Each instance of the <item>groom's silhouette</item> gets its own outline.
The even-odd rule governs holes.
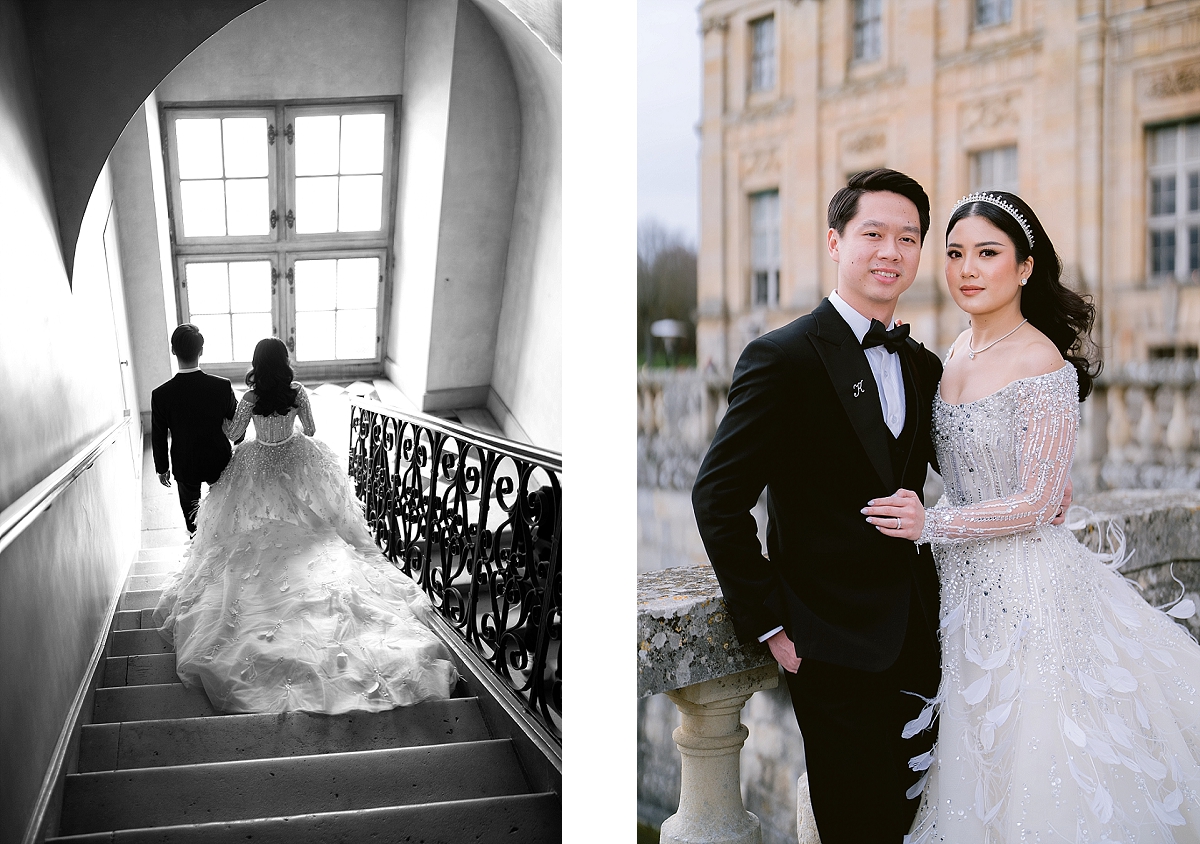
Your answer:
[[[230,380],[205,373],[199,369],[199,358],[203,351],[204,337],[194,324],[186,323],[177,327],[171,338],[171,348],[178,361],[179,371],[173,378],[153,390],[151,399],[152,419],[152,442],[155,470],[163,486],[170,486],[169,466],[173,467],[181,507],[189,534],[196,532],[196,512],[201,495],[201,482],[214,484],[231,458],[231,446],[222,429],[223,420],[233,418],[237,404]],[[170,432],[170,463],[168,463],[168,432]]]
[[[934,460],[931,436],[932,399],[941,374],[940,360],[901,330],[887,332],[898,297],[913,282],[929,220],[929,198],[914,180],[894,170],[876,170],[856,175],[829,203],[828,252],[837,265],[838,290],[809,314],[748,344],[735,368],[727,409],[700,469],[692,497],[699,530],[742,641],[765,640],[785,670],[804,744],[813,809],[823,844],[902,841],[918,804],[905,796],[920,776],[908,761],[932,747],[933,728],[902,740],[903,726],[921,712],[923,696],[932,699],[939,684],[938,583],[932,555],[909,541],[882,535],[860,512],[871,499],[923,488],[927,468]],[[767,557],[763,557],[751,509],[767,489]]]

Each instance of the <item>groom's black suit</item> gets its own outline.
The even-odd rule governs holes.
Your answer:
[[[932,399],[942,371],[937,357],[909,338],[899,352],[904,381],[906,417],[901,436],[895,438],[884,422],[877,385],[860,342],[828,299],[813,312],[748,344],[734,372],[727,410],[701,466],[692,497],[699,529],[740,638],[747,643],[782,625],[803,661],[797,674],[787,676],[805,745],[813,803],[823,843],[899,841],[917,807],[902,794],[917,777],[906,768],[908,759],[930,748],[932,731],[905,742],[899,736],[905,722],[917,715],[923,702],[903,690],[932,697],[938,684],[938,583],[932,555],[910,541],[884,536],[859,512],[870,501],[904,488],[921,493],[933,453],[931,433]],[[767,491],[767,558],[763,557],[751,510],[765,487]]]
[[[222,420],[233,418],[238,404],[229,380],[197,370],[178,374],[152,391],[152,446],[156,474],[168,472],[168,430],[171,436],[170,461],[178,487],[180,502],[189,531],[195,531],[195,510],[200,498],[200,483],[215,483],[231,457],[231,444],[222,429]]]

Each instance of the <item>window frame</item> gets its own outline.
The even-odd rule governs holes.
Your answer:
[[[780,192],[778,188],[768,188],[751,192],[747,196],[749,247],[749,304],[752,309],[775,309],[779,307],[780,293],[782,230]],[[775,198],[774,261],[766,261],[761,267],[755,255],[755,213],[756,199],[773,194]],[[758,274],[765,271],[767,278],[766,300],[758,299]]]
[[[159,114],[167,182],[167,205],[178,318],[182,323],[190,318],[190,303],[186,285],[185,265],[190,262],[214,262],[268,258],[273,267],[272,324],[276,336],[291,342],[292,365],[298,379],[353,379],[382,373],[386,351],[392,293],[389,280],[395,264],[394,238],[398,189],[399,129],[400,97],[363,97],[332,100],[287,100],[246,102],[160,103]],[[275,128],[275,139],[268,152],[270,201],[279,219],[268,235],[183,238],[177,133],[174,122],[181,117],[222,117],[268,115],[268,125]],[[295,146],[287,137],[297,115],[384,113],[385,117],[380,229],[366,232],[327,232],[302,234],[287,224],[287,213],[295,209]],[[306,362],[296,360],[294,286],[287,275],[298,259],[378,256],[382,281],[377,299],[375,355],[370,358]],[[208,362],[201,360],[206,371],[240,380],[249,361]]]
[[[1148,284],[1155,285],[1172,280],[1180,284],[1200,284],[1200,116],[1170,122],[1147,125],[1144,130],[1145,146],[1145,265],[1145,277]],[[1154,213],[1155,180],[1173,178],[1173,210],[1168,213]],[[1173,237],[1172,265],[1169,271],[1155,271],[1156,251],[1154,241],[1156,235]],[[1171,132],[1174,136],[1173,160],[1166,163],[1152,162],[1157,135],[1163,132]],[[1189,159],[1187,152],[1189,130],[1194,135],[1195,155]],[[1189,209],[1189,203],[1194,197],[1197,208]],[[1196,261],[1192,261],[1194,250]]]
[[[778,22],[774,11],[751,19],[747,23],[749,38],[749,57],[748,90],[751,95],[765,94],[776,90],[778,86],[778,49],[779,45]],[[770,21],[771,42],[769,55],[760,56],[757,51],[758,43],[757,35],[758,27]],[[759,67],[767,67],[769,75],[769,85],[759,85],[757,71]]]
[[[968,153],[968,175],[969,193],[992,190],[1002,190],[1012,193],[1019,194],[1020,178],[1020,156],[1019,143],[1011,142],[973,150]],[[1013,167],[1013,183],[1005,185],[987,184],[977,177],[982,169],[982,162],[981,157],[987,155],[996,155],[1012,149]],[[994,162],[991,166],[994,173],[995,167]]]
[[[972,29],[983,30],[1006,25],[1013,22],[1013,0],[973,0],[972,7]],[[991,7],[997,11],[997,19],[989,21],[981,21],[981,10],[985,7]],[[1006,11],[1007,15],[999,14]]]
[[[884,15],[883,0],[853,0],[850,4],[850,51],[851,63],[855,65],[867,65],[880,61],[884,54]],[[860,32],[866,33],[872,27],[875,34],[874,42],[875,51],[872,55],[859,54]],[[864,16],[860,21],[860,11],[869,3],[873,4],[874,16],[869,18]],[[864,36],[862,43],[866,44]]]

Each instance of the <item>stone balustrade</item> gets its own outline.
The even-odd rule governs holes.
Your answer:
[[[660,842],[709,842],[713,844],[759,844],[763,840],[759,818],[743,808],[740,750],[755,743],[740,718],[747,699],[778,686],[778,669],[765,647],[756,643],[743,646],[736,637],[715,577],[709,566],[682,566],[638,575],[638,698],[666,693],[682,716],[671,738],[682,757],[678,811],[662,823]],[[1113,523],[1123,530],[1130,557],[1121,570],[1154,606],[1163,606],[1185,595],[1200,604],[1200,490],[1122,490],[1079,496],[1070,520],[1084,523],[1075,534],[1096,551]],[[1185,621],[1193,635],[1200,635],[1200,618]],[[795,815],[795,803],[778,811]],[[787,825],[784,819],[772,819],[775,828]],[[776,718],[788,720],[791,712],[778,712]],[[763,740],[778,743],[777,735]]]
[[[1085,447],[1080,453],[1092,467],[1096,488],[1200,488],[1200,361],[1183,359],[1130,363],[1118,370],[1104,372],[1098,381],[1095,393],[1083,406]]]

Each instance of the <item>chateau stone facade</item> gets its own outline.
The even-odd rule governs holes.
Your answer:
[[[827,201],[852,172],[882,165],[902,170],[923,183],[932,201],[932,221],[918,279],[902,300],[899,314],[926,345],[940,354],[967,323],[944,291],[943,227],[956,200],[973,189],[1003,187],[1019,193],[1038,212],[1062,257],[1069,282],[1094,296],[1101,312],[1097,337],[1108,368],[1157,357],[1194,357],[1200,342],[1200,176],[1200,37],[1200,2],[1111,0],[708,0],[700,8],[703,49],[699,275],[698,363],[728,374],[748,340],[812,309],[835,285],[835,266],[825,254]]]

